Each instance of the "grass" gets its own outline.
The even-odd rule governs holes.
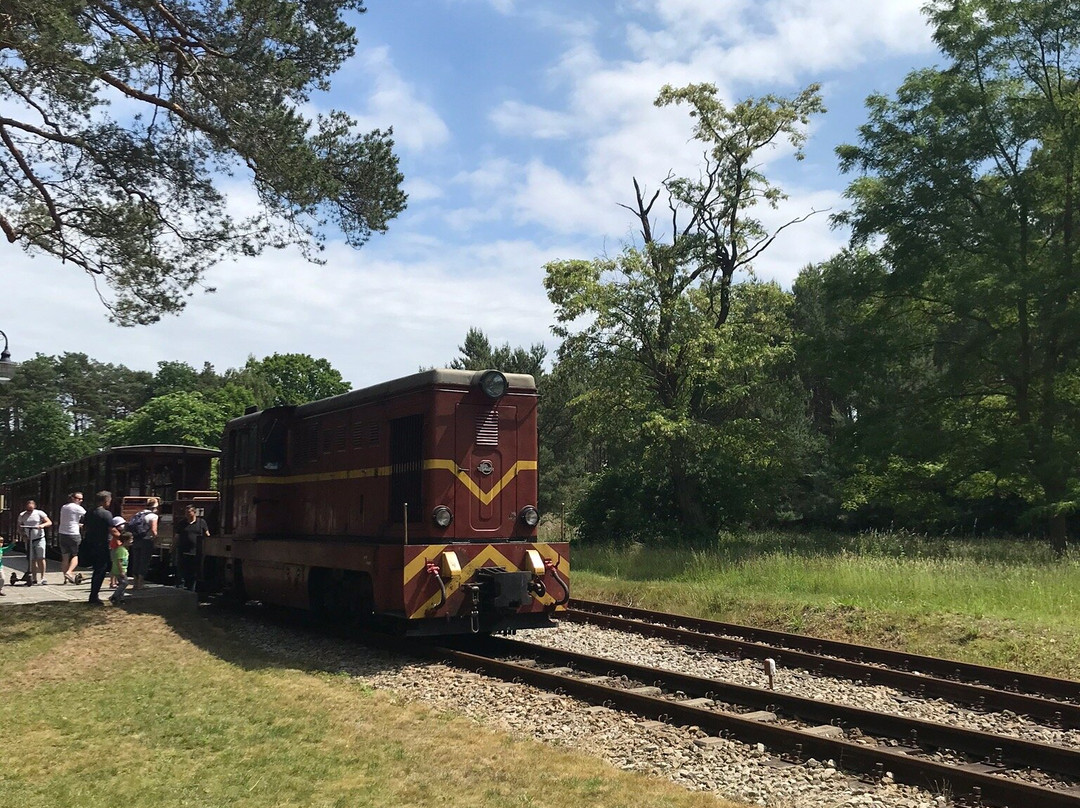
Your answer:
[[[574,595],[877,645],[1080,679],[1080,556],[1056,559],[1043,544],[1014,540],[958,540],[897,533],[878,533],[861,535],[759,533],[721,536],[714,545],[691,548],[574,545]]]
[[[84,604],[48,604],[0,609],[0,636],[6,697],[0,703],[0,717],[11,739],[0,772],[0,790],[8,804],[92,808],[122,804],[146,806],[357,808],[361,806],[444,806],[449,803],[490,808],[512,806],[585,805],[615,808],[644,805],[696,808],[719,805],[713,796],[689,793],[668,782],[615,770],[596,759],[488,731],[459,716],[434,713],[423,704],[405,703],[354,678],[271,659],[230,637],[227,623],[208,619],[190,606],[158,601],[144,606],[155,611],[88,610]]]

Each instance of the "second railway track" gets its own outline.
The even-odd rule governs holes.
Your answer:
[[[409,652],[444,660],[458,667],[513,682],[522,682],[598,705],[625,710],[646,718],[700,728],[714,736],[764,744],[771,751],[803,761],[810,758],[835,760],[844,770],[880,776],[887,772],[894,780],[930,790],[948,789],[952,793],[995,806],[1063,808],[1080,808],[1080,793],[1073,784],[1080,771],[1080,751],[807,699],[685,674],[511,640],[494,638],[468,647],[412,646]]]
[[[922,697],[943,699],[985,711],[1011,711],[1055,727],[1080,728],[1080,704],[1073,700],[1080,694],[1079,682],[829,640],[588,601],[572,600],[564,619],[649,636],[740,658],[773,659],[779,665],[875,685],[884,685]]]

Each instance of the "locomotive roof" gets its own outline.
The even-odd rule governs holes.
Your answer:
[[[299,418],[358,404],[371,400],[387,398],[418,389],[430,387],[468,387],[478,385],[481,377],[485,371],[446,369],[432,369],[324,399],[297,406],[295,412]],[[505,374],[509,391],[524,392],[536,392],[535,378],[527,374]]]

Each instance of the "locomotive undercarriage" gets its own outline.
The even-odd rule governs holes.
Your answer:
[[[451,634],[483,634],[508,633],[526,629],[555,627],[552,615],[555,604],[548,597],[541,610],[535,609],[547,592],[543,580],[531,572],[493,567],[480,567],[470,579],[457,587],[458,596],[447,602],[445,585],[440,577],[433,575],[444,595],[427,612],[428,619],[410,619],[403,609],[377,609],[374,581],[368,572],[317,567],[301,571],[294,565],[272,565],[295,568],[296,579],[304,578],[306,591],[302,599],[294,598],[290,605],[311,610],[319,620],[340,625],[368,628],[405,636],[435,636]],[[235,558],[207,558],[202,566],[200,592],[222,594],[229,601],[240,604],[251,600],[285,604],[279,593],[271,593],[257,583],[245,581],[245,563],[249,579],[255,578],[250,569],[259,563]],[[560,577],[558,587],[565,587]]]

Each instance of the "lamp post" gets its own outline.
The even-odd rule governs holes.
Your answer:
[[[10,352],[8,349],[8,339],[2,330],[0,333],[0,337],[3,337],[3,342],[4,346],[2,352],[0,352],[0,383],[4,383],[10,380],[18,363],[11,361],[10,356]]]
[[[10,360],[10,353],[8,349],[8,339],[4,332],[0,331],[0,335],[3,339],[3,349],[0,353],[0,384],[10,381],[17,365],[18,364]],[[29,548],[29,544],[27,547],[27,576],[29,573],[30,561]],[[12,520],[10,527],[14,528],[14,516],[10,512],[8,515]],[[6,505],[10,507],[11,503],[4,503],[0,497],[0,505]],[[11,413],[5,412],[5,417]],[[14,542],[13,535],[10,540]]]

